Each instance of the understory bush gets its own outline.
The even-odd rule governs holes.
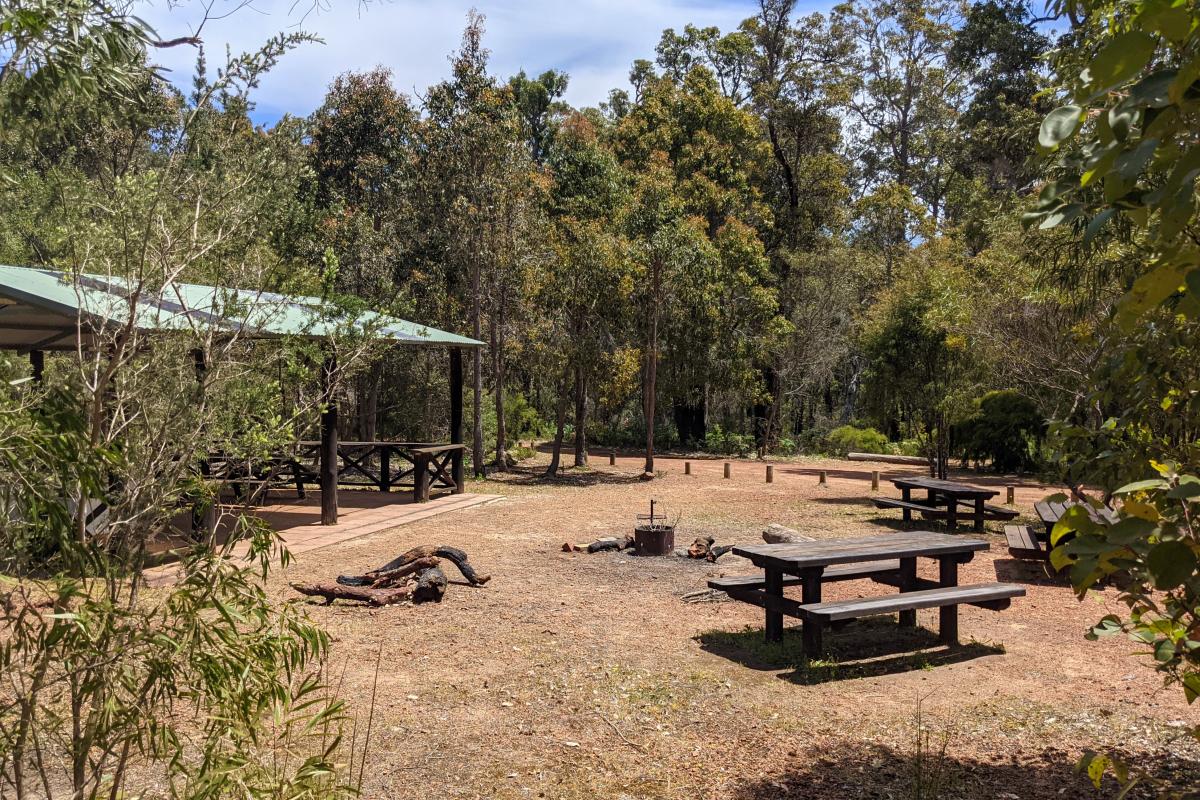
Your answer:
[[[772,452],[776,455],[788,457],[795,455],[798,451],[798,446],[795,439],[786,436],[779,438]]]
[[[755,444],[753,436],[724,430],[720,424],[712,424],[707,430],[703,444],[705,452],[724,455],[746,456],[754,450]]]
[[[885,454],[891,453],[891,446],[886,436],[874,428],[861,428],[851,425],[844,425],[834,429],[825,437],[826,447],[829,454],[845,457],[849,452],[859,452]]]
[[[1039,466],[1039,453],[1045,434],[1046,424],[1034,401],[1014,390],[991,391],[979,399],[977,413],[955,427],[955,441],[961,457],[978,465],[988,462],[994,470],[1001,472],[1030,471]]]

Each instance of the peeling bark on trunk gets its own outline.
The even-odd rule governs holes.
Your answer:
[[[475,346],[472,350],[473,384],[473,399],[472,466],[475,477],[485,477],[482,420],[482,402],[483,388],[481,348]],[[472,303],[472,326],[473,338],[481,341],[482,331],[480,285],[480,266],[477,260],[473,265],[471,277]]]
[[[502,472],[507,470],[509,457],[507,452],[504,393],[505,371],[503,355],[504,343],[504,331],[505,301],[502,293],[490,325],[490,341],[492,356],[493,387],[497,425],[496,432],[496,469]]]
[[[556,476],[560,465],[568,403],[566,388],[566,381],[565,376],[559,383],[559,392],[556,407],[556,432],[552,447],[551,460],[546,472],[547,476],[552,477]]]
[[[574,441],[575,453],[574,464],[578,467],[587,466],[588,459],[586,439],[587,407],[587,378],[583,368],[580,364],[576,367],[575,384],[575,434]]]
[[[652,265],[651,287],[652,307],[649,311],[650,316],[647,352],[645,358],[645,367],[643,393],[644,414],[646,429],[646,454],[643,477],[649,478],[654,476],[654,425],[656,410],[656,390],[659,308],[658,299],[661,293],[661,265],[656,259]]]

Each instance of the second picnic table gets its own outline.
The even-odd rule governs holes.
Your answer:
[[[765,608],[765,633],[768,641],[779,641],[782,636],[784,614],[803,619],[804,651],[812,657],[821,651],[822,627],[857,617],[898,612],[901,626],[915,626],[917,609],[938,607],[940,612],[940,637],[944,644],[957,643],[957,605],[968,604],[997,609],[1007,607],[1011,598],[1024,595],[1024,587],[1002,583],[958,586],[958,565],[971,560],[975,552],[989,549],[987,541],[925,531],[914,531],[797,543],[756,545],[734,548],[733,553],[746,558],[764,571],[763,577],[753,576],[722,578],[709,581],[709,587],[725,591],[730,597]],[[879,597],[824,603],[821,596],[823,583],[864,578],[900,588],[900,593]],[[916,558],[931,558],[939,563],[939,579],[934,581],[917,577]],[[802,588],[802,602],[784,597],[784,587],[799,584]]]
[[[987,500],[997,495],[998,491],[957,482],[920,476],[905,476],[892,479],[892,484],[902,492],[902,499],[884,498],[874,498],[873,503],[880,508],[901,508],[905,522],[912,521],[912,512],[916,511],[928,517],[945,517],[948,530],[956,530],[959,516],[973,520],[975,531],[984,531],[984,520],[993,519],[1009,520],[1018,516],[1015,511],[988,504]],[[925,503],[913,501],[912,490],[923,490],[926,494]],[[959,503],[969,506],[959,511]]]

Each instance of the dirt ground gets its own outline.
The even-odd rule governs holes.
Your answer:
[[[379,648],[384,649],[362,795],[368,798],[946,798],[1087,798],[1114,795],[1111,785],[1098,794],[1072,767],[1084,748],[1115,749],[1181,786],[1200,786],[1200,749],[1183,734],[1200,712],[1168,688],[1128,640],[1085,641],[1088,624],[1118,608],[1113,590],[1092,593],[1080,603],[1064,582],[1008,557],[1000,525],[991,522],[986,536],[992,547],[961,568],[962,582],[1007,580],[1025,583],[1029,593],[1002,613],[963,606],[958,649],[937,645],[935,611],[918,611],[918,629],[900,630],[890,618],[860,621],[826,638],[831,658],[806,665],[796,630],[775,646],[762,642],[762,611],[738,602],[684,603],[680,596],[704,587],[709,576],[752,573],[751,564],[730,554],[713,564],[675,557],[563,553],[562,544],[624,534],[653,497],[679,518],[676,545],[685,547],[697,535],[713,535],[719,543],[759,543],[762,528],[774,521],[819,538],[861,535],[899,528],[899,512],[878,511],[868,502],[870,469],[889,475],[907,468],[835,461],[775,462],[775,483],[765,484],[762,463],[734,461],[732,480],[723,479],[721,461],[693,461],[693,475],[685,477],[681,460],[661,459],[659,479],[639,482],[640,459],[593,457],[593,466],[546,483],[536,465],[544,455],[497,479],[473,483],[468,491],[502,494],[504,499],[304,554],[271,581],[280,599],[296,599],[286,583],[368,570],[417,544],[446,544],[465,549],[476,568],[494,576],[484,589],[452,583],[442,604],[371,609],[344,603],[308,608],[335,638],[330,671],[344,674],[342,693],[365,723]],[[859,580],[826,586],[826,599],[871,595],[887,588]],[[1048,488],[1018,482],[1016,506],[1027,518]],[[1016,481],[966,476],[971,482],[1001,487]],[[829,471],[829,486],[817,486],[820,468]]]

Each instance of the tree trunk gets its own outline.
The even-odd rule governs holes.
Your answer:
[[[588,466],[588,458],[586,436],[587,410],[587,379],[582,365],[577,365],[575,372],[575,456],[574,463],[576,467]]]
[[[474,347],[472,353],[473,379],[473,418],[472,451],[473,472],[476,477],[484,477],[484,455],[482,421],[482,399],[483,391],[482,368],[482,354],[479,347]],[[482,330],[480,286],[480,268],[477,261],[472,270],[471,282],[472,288],[472,325],[473,337],[477,340],[481,340]]]
[[[660,266],[655,262],[652,272],[652,307],[650,311],[650,322],[643,387],[644,397],[644,412],[646,431],[646,455],[644,467],[644,475],[654,476],[654,423],[656,412],[656,383],[658,336],[660,281]]]
[[[503,332],[505,309],[505,301],[502,293],[490,324],[490,342],[492,353],[492,368],[494,384],[493,389],[497,421],[496,430],[496,467],[498,471],[506,471],[508,464],[508,457],[506,443],[506,433],[504,399],[504,384],[505,378],[503,352],[504,347]]]
[[[378,409],[383,369],[381,363],[377,361],[372,366],[364,378],[363,390],[360,396],[358,425],[360,441],[375,441],[377,431]]]
[[[556,476],[560,465],[561,453],[564,436],[566,415],[568,406],[567,383],[565,376],[559,383],[559,391],[556,406],[556,432],[552,448],[551,460],[545,474],[550,477]]]

